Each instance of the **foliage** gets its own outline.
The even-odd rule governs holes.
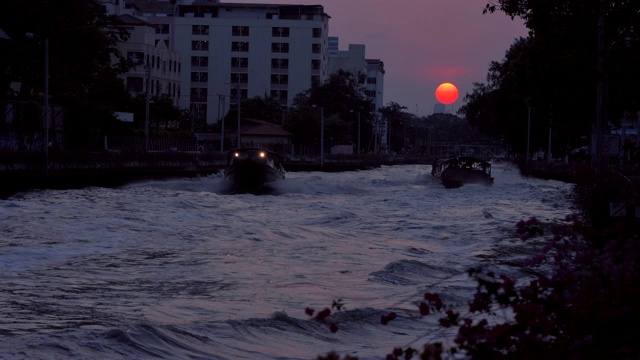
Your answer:
[[[610,203],[616,203],[624,206],[633,204],[633,201],[638,201],[637,185],[636,187],[628,177],[613,168],[602,168],[599,173],[596,173],[593,168],[589,168],[579,169],[574,177],[576,179],[573,188],[573,200],[580,210],[584,220],[597,228],[609,225],[611,220],[610,213]]]
[[[379,109],[382,119],[386,120],[387,122],[389,136],[390,150],[394,153],[399,153],[408,152],[411,145],[408,136],[415,134],[415,130],[417,126],[417,121],[413,115],[405,111],[408,107],[402,106],[395,102],[390,102],[389,104]]]
[[[274,97],[267,95],[263,97],[256,97],[242,101],[240,110],[242,119],[252,119],[270,122],[279,125],[283,123],[283,111],[281,105]],[[226,116],[225,121],[230,124],[231,128],[235,129],[237,122],[237,107],[232,107]]]
[[[640,318],[640,291],[633,285],[640,280],[640,244],[638,240],[637,225],[622,223],[602,233],[596,233],[573,217],[569,217],[567,224],[553,228],[553,237],[542,253],[531,260],[529,266],[533,268],[545,264],[553,264],[553,272],[548,275],[540,275],[520,289],[511,278],[471,269],[469,273],[478,283],[477,291],[469,305],[469,312],[464,316],[454,308],[445,306],[438,295],[427,292],[419,306],[420,316],[436,313],[444,314],[439,323],[444,327],[457,327],[456,346],[447,350],[450,354],[463,353],[469,359],[540,359],[545,358],[570,359],[636,358],[640,354],[639,333],[633,329]],[[534,218],[518,223],[518,232],[524,241],[543,235],[541,224]],[[418,350],[412,349],[397,349],[386,359],[399,359],[399,353],[409,354]],[[499,321],[497,309],[510,309],[513,315]],[[440,344],[427,344],[428,349]]]
[[[575,147],[580,137],[589,134],[597,116],[596,102],[599,84],[605,95],[605,117],[615,122],[627,112],[636,113],[640,108],[640,90],[633,81],[640,76],[640,69],[636,65],[640,59],[640,28],[634,25],[640,21],[640,3],[626,0],[601,1],[565,0],[492,0],[484,7],[487,13],[502,11],[508,16],[522,18],[530,31],[527,38],[517,39],[506,53],[502,62],[491,62],[486,84],[474,84],[474,91],[465,97],[467,104],[459,110],[482,130],[500,135],[519,152],[524,153],[528,130],[528,113],[531,108],[531,126],[530,139],[532,148],[545,147],[550,127],[552,131],[552,153],[563,153],[567,147]]]
[[[106,15],[100,0],[72,0],[64,1],[36,0],[27,2],[20,0],[8,0],[3,2],[3,10],[0,14],[0,27],[13,39],[5,46],[12,56],[0,58],[0,87],[5,90],[12,81],[22,85],[15,99],[21,101],[34,101],[41,104],[44,91],[44,43],[47,38],[49,43],[50,104],[66,109],[66,129],[69,142],[65,148],[90,145],[92,140],[117,123],[113,114],[121,103],[130,100],[122,82],[117,76],[126,68],[125,61],[116,47],[117,42],[128,39],[128,33],[118,23],[115,17]],[[42,121],[34,121],[32,131],[42,129]],[[27,33],[36,34],[31,39],[27,37]],[[112,59],[117,59],[116,66],[112,66]]]
[[[440,315],[439,324],[446,328],[457,328],[457,334],[453,340],[455,344],[445,345],[441,342],[425,344],[423,348],[395,348],[386,356],[389,360],[418,358],[429,359],[455,358],[460,359],[637,359],[640,355],[640,333],[635,329],[640,317],[640,290],[636,285],[640,280],[640,247],[638,222],[633,219],[625,218],[598,226],[582,222],[576,215],[567,217],[564,223],[557,225],[544,224],[533,218],[517,223],[516,232],[522,241],[535,241],[551,232],[541,252],[524,264],[529,269],[537,269],[535,277],[522,286],[509,277],[471,268],[468,274],[477,282],[477,290],[470,302],[466,313],[461,312],[458,307],[446,305],[438,294],[426,292],[417,307],[420,317]],[[380,323],[386,325],[397,317],[393,311],[381,316]]]
[[[496,141],[492,138],[483,134],[465,118],[461,118],[458,116],[451,114],[436,113],[429,116],[424,120],[423,124],[428,130],[432,134],[432,138],[437,141],[448,141],[471,142],[476,142],[481,140],[488,141]]]
[[[373,115],[371,102],[364,97],[364,74],[356,75],[348,71],[340,70],[330,75],[329,79],[324,84],[315,84],[309,89],[297,95],[294,100],[293,105],[287,112],[284,123],[284,128],[295,135],[293,144],[307,145],[320,143],[320,125],[321,109],[324,116],[324,138],[327,143],[333,139],[333,144],[342,144],[355,143],[358,137],[357,114],[360,113],[361,127],[361,138],[368,138],[372,133]]]

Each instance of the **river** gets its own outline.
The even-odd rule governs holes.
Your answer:
[[[465,271],[473,266],[523,279],[528,276],[520,264],[537,251],[534,244],[517,239],[516,222],[533,217],[552,224],[571,214],[570,183],[522,177],[515,167],[499,162],[493,165],[494,186],[469,185],[448,190],[430,176],[430,165],[385,166],[370,170],[332,173],[318,172],[291,172],[270,191],[259,195],[232,191],[221,175],[131,183],[117,188],[93,187],[69,190],[41,190],[20,193],[0,201],[0,359],[313,359],[332,350],[364,359],[383,359],[394,347],[420,347],[424,342],[451,338],[451,332],[436,325],[438,316],[419,317],[417,305],[425,291],[440,293],[446,302],[463,308],[476,287]],[[344,305],[326,320],[339,326],[333,334],[326,323],[318,322],[304,312],[307,307],[319,312],[336,301]],[[399,317],[386,326],[380,324],[380,316],[394,310]]]

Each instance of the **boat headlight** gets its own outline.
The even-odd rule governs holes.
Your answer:
[[[264,152],[260,152],[259,154],[260,158],[264,158],[266,157],[266,153]]]

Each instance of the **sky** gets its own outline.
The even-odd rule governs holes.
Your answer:
[[[491,14],[481,14],[487,0],[266,0],[224,0],[220,2],[322,5],[329,16],[329,36],[339,36],[339,50],[348,50],[349,44],[364,44],[366,59],[380,59],[384,64],[385,71],[383,105],[394,102],[406,107],[405,111],[421,116],[432,115],[436,100],[435,89],[443,82],[453,83],[459,90],[459,98],[452,104],[446,105],[445,112],[456,112],[464,103],[464,96],[472,91],[474,82],[485,83],[490,61],[503,61],[505,53],[516,39],[527,34],[527,30],[520,19],[513,20],[502,12]]]

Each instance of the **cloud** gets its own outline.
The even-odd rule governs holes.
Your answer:
[[[366,35],[367,40],[368,39],[377,40],[385,38],[385,35],[383,33],[379,33],[373,33]]]
[[[459,79],[468,76],[472,72],[469,67],[461,66],[426,66],[420,71],[421,77],[422,77],[430,81],[438,82],[442,82],[446,81],[455,83],[457,79]]]

